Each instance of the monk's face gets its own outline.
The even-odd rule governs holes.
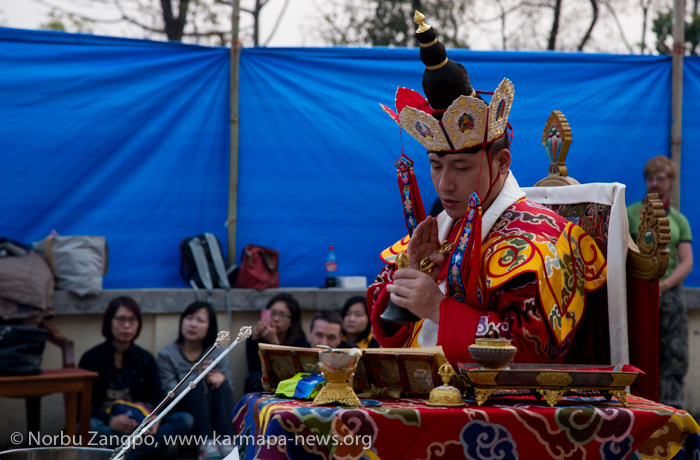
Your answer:
[[[489,168],[489,159],[484,149],[477,153],[470,153],[448,154],[441,156],[435,153],[429,153],[433,184],[447,214],[454,219],[459,219],[465,216],[468,209],[468,201],[471,194],[478,189],[480,197],[484,200],[481,207],[485,211],[499,192],[508,170],[510,157],[509,151],[505,149],[497,153],[491,161],[493,167]],[[495,180],[497,183],[487,197],[490,182]],[[507,165],[505,165],[502,156],[507,156]],[[503,175],[502,180],[496,180],[499,174]]]

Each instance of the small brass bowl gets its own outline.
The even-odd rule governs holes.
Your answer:
[[[500,369],[508,365],[513,359],[518,349],[511,345],[509,339],[476,339],[476,343],[472,345],[468,348],[474,362],[487,369]]]
[[[515,348],[511,344],[510,339],[502,338],[477,338],[474,345],[478,347],[489,348]]]

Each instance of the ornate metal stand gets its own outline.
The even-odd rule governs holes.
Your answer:
[[[323,375],[328,381],[313,401],[313,405],[320,405],[338,403],[344,405],[356,407],[361,406],[361,402],[353,390],[348,383],[350,378],[355,372],[357,365],[355,365],[347,371],[338,370],[330,372],[325,369],[321,369]]]
[[[488,370],[476,369],[461,369],[461,373],[469,381],[469,391],[473,393],[478,405],[483,405],[491,396],[497,396],[499,392],[508,393],[528,394],[544,400],[553,408],[566,394],[575,393],[601,394],[609,400],[614,396],[625,407],[627,407],[627,394],[626,387],[630,386],[637,377],[637,372],[627,372],[587,370],[583,368],[566,370],[548,369],[529,369],[512,365],[515,369]]]

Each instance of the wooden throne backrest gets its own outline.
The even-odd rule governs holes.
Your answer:
[[[624,206],[624,184],[586,184],[595,187],[587,191],[614,185],[623,189],[617,193],[623,203],[611,202],[616,207],[614,220],[625,229],[616,231],[611,241],[610,230],[612,207],[609,203],[586,202],[587,192],[580,195],[584,197],[580,202],[570,200],[562,204],[550,200],[544,204],[570,221],[579,225],[592,236],[606,257],[615,248],[608,261],[622,254],[623,259],[619,262],[622,279],[618,273],[613,274],[608,266],[608,303],[621,299],[626,304],[623,309],[612,305],[605,306],[611,312],[608,338],[613,342],[624,335],[629,345],[629,362],[645,371],[646,375],[635,382],[637,392],[650,399],[658,399],[658,280],[664,275],[668,262],[669,252],[666,246],[670,241],[670,226],[657,194],[648,194],[640,215],[639,236],[636,242],[632,240],[627,227],[627,220],[620,217],[620,205]],[[534,184],[536,188],[569,186],[580,184],[577,180],[569,176],[565,162],[569,147],[573,139],[571,128],[562,112],[555,110],[550,115],[543,131],[542,141],[550,161],[548,176]],[[544,197],[557,194],[551,191],[537,194]],[[595,315],[607,315],[607,311],[597,311]],[[618,240],[627,247],[615,246]],[[622,289],[622,298],[619,293],[609,291]],[[613,351],[612,360],[617,359]]]

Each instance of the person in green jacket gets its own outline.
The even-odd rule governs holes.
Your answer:
[[[650,159],[645,165],[644,176],[648,193],[657,193],[664,206],[666,216],[670,221],[671,241],[668,247],[670,253],[668,267],[660,282],[659,339],[660,343],[659,358],[659,402],[682,409],[683,402],[683,380],[688,368],[688,319],[681,284],[692,270],[693,264],[691,229],[687,219],[678,209],[670,205],[671,191],[676,174],[675,164],[667,157],[660,155]],[[636,242],[641,211],[644,203],[640,201],[629,206],[627,210],[630,232]]]

